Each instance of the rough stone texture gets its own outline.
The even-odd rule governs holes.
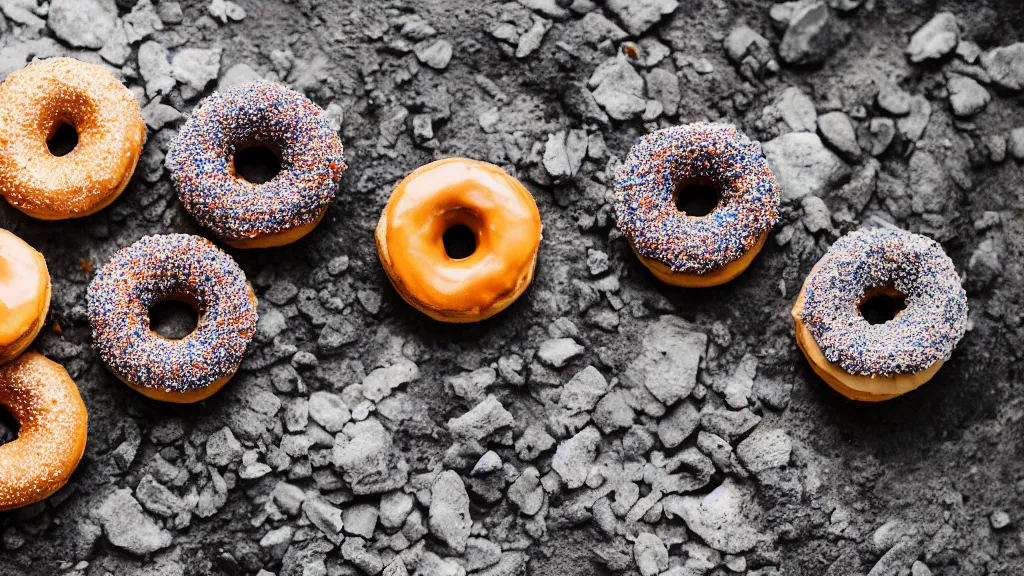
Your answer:
[[[58,38],[73,47],[97,49],[102,48],[114,30],[117,17],[117,9],[114,0],[54,0],[50,3],[47,24]]]
[[[928,59],[940,58],[948,54],[956,47],[959,40],[959,29],[954,14],[947,12],[940,12],[914,33],[906,50],[911,62],[921,62]]]
[[[387,576],[627,576],[660,569],[659,576],[975,575],[1024,573],[1021,557],[1020,361],[1024,266],[1019,195],[1023,157],[1024,13],[1005,0],[906,2],[839,0],[682,2],[638,35],[626,30],[628,9],[588,0],[393,2],[130,0],[79,2],[0,0],[0,79],[37,57],[72,56],[108,67],[139,99],[149,131],[142,159],[121,197],[92,217],[36,222],[0,200],[0,224],[44,253],[53,282],[52,310],[34,347],[69,370],[91,414],[86,455],[68,484],[45,502],[0,515],[0,573],[30,576],[58,574]],[[148,234],[208,234],[182,209],[164,166],[166,148],[197,104],[214,90],[259,79],[283,83],[318,103],[343,141],[348,169],[321,224],[305,238],[281,248],[227,251],[239,262],[259,301],[261,320],[240,370],[220,393],[193,406],[146,400],[108,373],[92,350],[83,297],[88,283],[113,252]],[[839,236],[864,226],[897,226],[939,239],[969,290],[971,330],[933,380],[904,398],[874,406],[854,405],[835,394],[810,370],[793,341],[790,308],[810,268]],[[731,122],[766,150],[787,195],[776,227],[746,273],[714,290],[663,286],[643,268],[615,227],[612,186],[632,143],[651,130],[699,120]],[[545,227],[533,283],[514,304],[486,322],[457,326],[431,321],[404,303],[380,267],[372,231],[395,183],[421,164],[455,155],[491,161],[521,181],[537,202]],[[457,475],[465,489],[472,524],[461,554],[431,532],[432,487],[442,473]],[[960,39],[944,56],[916,63],[905,53],[911,39],[940,10],[955,13]],[[446,425],[484,404],[483,418],[457,432]],[[814,120],[790,125],[784,101]],[[781,144],[794,139],[812,143],[807,157]],[[849,118],[862,154],[856,157],[842,114]],[[84,26],[71,15],[103,6]],[[16,437],[0,414],[0,443]]]
[[[472,526],[469,498],[461,478],[455,471],[446,471],[441,473],[431,487],[430,491],[429,526],[432,533],[459,554],[465,550]]]

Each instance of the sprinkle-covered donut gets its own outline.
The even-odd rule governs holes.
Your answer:
[[[146,237],[116,253],[91,282],[88,292],[88,308],[94,347],[110,370],[133,389],[153,399],[178,403],[197,402],[215,393],[234,375],[254,334],[258,317],[256,298],[242,271],[232,258],[206,239],[197,236],[174,234]],[[148,312],[154,305],[167,300],[181,301],[193,307],[199,318],[195,331],[184,338],[175,340],[162,337],[150,329]]]
[[[967,299],[953,263],[939,244],[929,238],[899,230],[876,229],[856,231],[839,239],[815,266],[806,280],[792,312],[796,325],[797,342],[817,373],[834,388],[849,398],[867,401],[881,401],[909,392],[931,379],[966,332]],[[904,302],[905,307],[885,323],[871,324],[863,316],[861,306],[877,296]]]
[[[379,256],[386,273],[400,295],[410,304],[436,320],[461,323],[483,320],[505,309],[525,291],[533,277],[541,235],[541,220],[534,198],[521,183],[496,165],[462,158],[450,158],[419,167],[397,185],[383,211],[375,233]],[[451,231],[461,231],[468,237],[468,254],[451,254],[444,239]]]
[[[30,346],[44,325],[51,299],[51,281],[45,260],[41,254],[15,235],[0,228],[0,364],[13,360]]]
[[[141,153],[146,131],[139,104],[129,90],[103,66],[66,58],[55,58],[35,62],[9,75],[0,86],[0,192],[15,208],[35,218],[52,220],[88,216],[113,203],[129,183]],[[47,141],[65,124],[74,128],[79,141],[69,153],[58,157],[49,151]]]
[[[713,286],[729,281],[744,271],[759,251],[778,217],[779,187],[759,147],[730,124],[695,123],[661,130],[642,137],[632,148],[615,184],[615,203],[618,226],[641,260],[661,281],[674,285],[692,287]],[[677,208],[677,199],[695,187],[709,187],[717,193],[717,203],[707,215],[691,216]]]
[[[4,406],[19,424],[17,439],[0,447],[0,511],[25,506],[47,498],[65,485],[81,460],[86,445],[88,417],[87,412],[76,385],[63,367],[35,352],[27,352],[14,361],[0,368],[0,405]]]
[[[345,169],[342,144],[320,108],[301,94],[276,84],[260,82],[237,86],[211,95],[195,110],[174,141],[169,152],[172,178],[184,207],[203,226],[211,230],[227,244],[240,248],[279,246],[293,242],[310,232],[321,220],[336,192],[338,183]],[[261,184],[250,183],[236,173],[234,161],[237,152],[253,146],[267,147],[279,157],[282,170],[269,181]]]

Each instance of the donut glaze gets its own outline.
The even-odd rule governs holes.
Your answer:
[[[173,234],[162,236],[148,236],[118,252],[93,280],[88,291],[88,308],[94,347],[113,374],[135,390],[153,399],[177,403],[197,402],[217,392],[234,375],[254,334],[258,318],[256,298],[243,273],[233,259],[206,239],[196,236]],[[151,331],[149,323],[149,309],[157,303],[169,300],[181,301],[193,307],[200,318],[195,330],[183,339],[167,339]]]
[[[96,212],[113,202],[128,185],[137,163],[145,140],[146,131],[140,108],[132,93],[104,67],[68,58],[56,58],[35,62],[9,75],[0,86],[0,193],[17,209],[37,219],[52,220],[87,216]],[[70,125],[78,132],[78,144],[65,156],[54,156],[47,147],[47,141],[63,123]]]
[[[954,265],[938,243],[923,236],[896,230],[861,230],[840,238],[815,266],[805,282],[792,312],[796,327],[796,341],[814,369],[830,386],[849,398],[864,401],[882,401],[907,393],[931,379],[950,355],[966,331],[967,300]],[[906,306],[893,319],[881,324],[870,325],[860,313],[860,304],[876,295],[903,296]]]
[[[523,185],[494,164],[459,158],[435,161],[417,169],[398,184],[384,209],[375,233],[380,259],[391,282],[408,303],[435,319],[447,322],[474,322],[493,316],[516,300],[532,281],[541,235],[541,220],[535,201]],[[476,247],[471,255],[460,259],[449,258],[443,243],[443,234],[457,224],[468,227],[474,234]]]
[[[63,367],[34,352],[28,352],[9,364],[0,367],[0,402],[19,423],[18,439],[0,446],[0,510],[7,510],[32,504],[48,497],[64,486],[82,458],[86,444],[88,416],[77,387]]]
[[[779,187],[759,147],[731,125],[697,123],[660,130],[642,137],[632,148],[615,184],[616,222],[636,254],[658,279],[669,284],[688,287],[714,286],[730,281],[746,269],[760,250],[778,218]],[[712,186],[719,194],[718,205],[706,216],[690,216],[676,208],[676,196],[688,185]]]
[[[336,192],[338,183],[345,169],[342,144],[320,108],[301,94],[276,84],[261,82],[238,86],[210,95],[193,113],[173,143],[169,153],[172,177],[183,205],[199,224],[211,230],[225,243],[238,248],[272,247],[292,243],[312,231],[321,220]],[[281,171],[271,180],[262,184],[251,183],[236,173],[234,159],[237,152],[251,146],[263,146],[275,153],[281,161]]]
[[[0,364],[10,361],[22,353],[36,337],[44,324],[51,300],[51,283],[46,263],[42,255],[22,240],[8,231],[0,229]]]

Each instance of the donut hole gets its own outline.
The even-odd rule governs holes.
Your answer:
[[[703,179],[685,179],[677,184],[674,193],[674,200],[677,210],[687,216],[695,218],[702,218],[713,212],[718,206],[720,202],[720,188],[715,182]]]
[[[186,338],[196,330],[199,320],[199,313],[194,304],[178,299],[173,298],[160,301],[153,305],[149,310],[150,329],[159,336],[171,340],[178,340]]]
[[[58,157],[64,156],[70,153],[77,147],[79,140],[78,131],[70,124],[62,122],[55,126],[46,142],[48,150],[53,156]]]
[[[477,244],[476,239],[476,235],[470,227],[464,224],[456,224],[447,228],[443,234],[442,239],[446,253],[449,258],[457,260],[466,258],[472,255],[476,250]]]
[[[862,317],[871,325],[884,324],[896,318],[906,307],[906,296],[891,287],[876,287],[867,289],[858,304],[858,308]]]
[[[17,420],[4,406],[0,405],[0,445],[4,445],[17,439],[20,425]]]
[[[251,142],[240,146],[234,155],[232,161],[233,171],[237,176],[246,181],[256,185],[263,184],[270,181],[280,173],[282,168],[282,162],[280,150],[275,144],[263,142]]]

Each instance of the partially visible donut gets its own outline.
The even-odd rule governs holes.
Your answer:
[[[883,401],[906,393],[929,381],[949,357],[967,329],[967,299],[954,265],[938,243],[925,237],[903,231],[878,229],[857,231],[839,239],[814,267],[804,284],[792,312],[796,327],[797,342],[815,371],[833,388],[848,398],[863,401]],[[906,307],[888,322],[870,325],[861,313],[861,304],[875,296],[903,298]]]
[[[103,66],[66,58],[55,58],[35,62],[9,75],[0,86],[0,192],[15,208],[37,219],[52,220],[88,216],[111,204],[128,185],[137,163],[145,140],[146,130],[139,105],[132,93]],[[78,142],[72,151],[62,156],[53,156],[46,143],[64,123],[77,131]]]
[[[206,239],[197,236],[173,234],[161,236],[148,236],[115,254],[91,282],[88,292],[88,309],[94,347],[113,374],[135,390],[153,399],[176,403],[198,402],[217,392],[235,373],[255,332],[257,320],[257,300],[242,271],[231,257]],[[150,330],[149,311],[157,303],[169,300],[181,301],[193,307],[200,319],[192,334],[177,340],[165,338]]]
[[[87,437],[88,414],[77,387],[63,367],[34,352],[27,352],[10,364],[0,366],[0,402],[19,423],[18,439],[0,446],[0,510],[7,510],[32,504],[50,496],[66,484],[83,456]]]
[[[51,282],[46,263],[42,255],[18,237],[8,231],[0,229],[0,364],[10,361],[27,349],[43,327],[51,300]]]
[[[533,277],[541,235],[541,220],[535,201],[523,185],[499,167],[489,163],[459,158],[452,158],[434,162],[418,168],[397,185],[381,215],[375,234],[379,256],[386,273],[398,292],[408,303],[436,320],[459,323],[481,321],[505,309],[525,291]],[[473,251],[466,257],[450,257],[444,243],[445,232],[457,227],[465,227],[474,241]]]
[[[323,217],[336,192],[338,183],[345,169],[342,144],[320,108],[301,94],[279,85],[261,82],[238,86],[210,95],[193,113],[174,141],[169,153],[172,177],[183,205],[199,224],[211,230],[225,243],[238,248],[249,248],[279,246],[294,242],[312,231]],[[266,147],[280,158],[281,171],[269,181],[261,184],[250,183],[236,173],[234,159],[237,153],[249,147]]]
[[[632,148],[615,183],[615,206],[618,226],[640,259],[659,280],[668,284],[687,287],[715,286],[730,281],[745,270],[762,247],[769,232],[778,219],[779,187],[759,147],[731,125],[704,123],[662,129],[642,137]],[[718,194],[717,206],[707,215],[692,216],[676,208],[676,199],[691,186],[712,187]]]

